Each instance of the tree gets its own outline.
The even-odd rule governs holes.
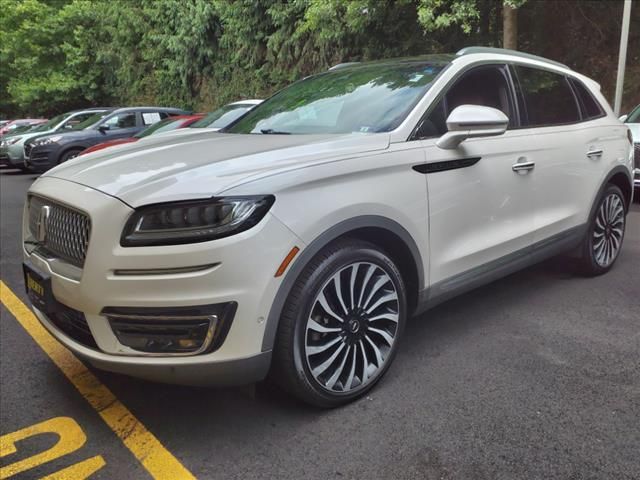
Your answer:
[[[208,111],[230,101],[250,97],[265,97],[291,82],[341,62],[457,51],[467,45],[506,46],[559,60],[599,81],[606,96],[613,88],[622,2],[547,0],[543,2],[515,0],[233,0],[0,0],[0,116],[51,115],[73,108],[94,105],[160,104]],[[631,29],[625,91],[625,109],[640,102],[640,31]],[[632,25],[640,23],[640,7],[632,8]]]

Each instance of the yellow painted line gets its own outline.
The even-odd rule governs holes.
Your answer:
[[[161,480],[189,480],[195,478],[160,442],[115,396],[108,388],[104,385],[69,351],[64,347],[45,329],[27,306],[0,279],[0,301],[18,321],[89,403],[99,414],[106,423],[140,462],[153,478]]]
[[[0,480],[12,476],[71,453],[81,448],[86,442],[86,436],[79,425],[70,417],[57,417],[17,431],[0,437],[0,458],[16,453],[16,443],[33,436],[45,433],[56,433],[59,437],[59,441],[52,447],[45,451],[0,468]]]

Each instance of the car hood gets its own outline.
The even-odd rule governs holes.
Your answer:
[[[387,149],[389,142],[389,134],[301,135],[226,134],[205,131],[186,135],[149,137],[134,143],[116,146],[76,158],[49,171],[44,176],[67,180],[93,188],[115,197],[134,207],[147,204],[196,198],[204,198],[219,194],[228,189],[251,180],[289,170],[334,160],[363,152]]]
[[[52,134],[56,131],[52,129],[52,130],[43,131],[39,132],[26,132],[21,134],[11,135],[14,136],[18,136],[22,138],[14,145],[22,144],[28,140],[34,137]],[[11,137],[5,137],[5,139],[9,139]]]
[[[35,141],[36,136],[38,140],[54,136],[61,136],[61,139],[58,143],[71,141],[81,139],[88,138],[96,135],[96,131],[89,129],[90,130],[84,129],[86,130],[65,131],[39,132],[31,138]]]

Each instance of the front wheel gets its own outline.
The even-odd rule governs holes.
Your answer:
[[[335,243],[318,254],[305,269],[294,286],[285,305],[279,327],[274,359],[274,379],[291,393],[306,402],[319,407],[334,407],[356,399],[372,388],[388,369],[395,355],[407,316],[405,287],[401,275],[393,261],[382,251],[372,244],[354,239],[347,239]]]
[[[626,224],[626,212],[624,195],[618,186],[609,184],[600,199],[594,215],[590,222],[588,230],[582,246],[581,265],[583,273],[589,276],[600,275],[610,270],[619,255],[624,237]]]
[[[59,161],[59,163],[63,163],[74,158],[78,156],[82,151],[81,149],[71,149],[73,150],[66,151],[61,157]]]

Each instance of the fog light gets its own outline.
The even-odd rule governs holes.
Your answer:
[[[196,307],[183,307],[168,309],[149,308],[113,307],[104,308],[102,314],[107,317],[114,333],[120,343],[132,349],[147,355],[193,355],[209,352],[220,346],[225,337],[236,308],[235,301],[230,303]]]

